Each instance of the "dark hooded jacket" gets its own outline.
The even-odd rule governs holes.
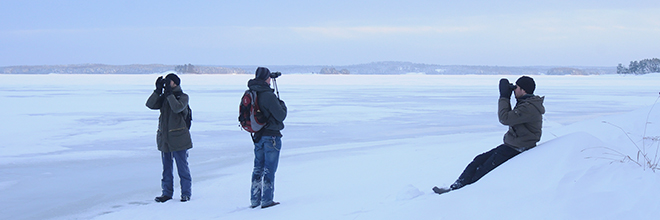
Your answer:
[[[279,132],[284,128],[284,121],[287,115],[287,108],[284,102],[277,97],[274,93],[274,91],[265,81],[258,79],[252,79],[248,81],[248,87],[249,89],[257,92],[257,99],[260,109],[268,120],[265,126],[261,130],[256,133],[254,138],[255,142],[259,140],[261,136],[276,136],[280,137],[283,135]]]
[[[188,114],[188,107],[189,96],[182,92],[181,86],[172,88],[172,93],[168,95],[162,95],[154,91],[148,99],[146,103],[147,107],[154,110],[160,110],[159,122],[157,134],[157,140],[158,150],[165,152],[171,152],[189,149],[192,148],[192,142],[190,133],[185,120],[184,116]]]
[[[534,96],[536,95],[528,94],[517,100],[517,103],[513,109],[511,109],[510,98],[500,98],[498,106],[498,117],[501,124],[509,126],[509,130],[504,136],[504,143],[521,152],[533,148],[540,139],[542,134],[542,116],[545,112],[545,109],[543,105],[544,97]]]

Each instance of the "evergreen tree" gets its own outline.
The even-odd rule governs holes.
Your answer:
[[[651,73],[660,73],[660,59],[656,58],[651,58],[653,59],[646,59],[639,61],[631,61],[628,67],[627,68],[620,64],[617,67],[617,73],[620,74],[638,74],[636,75]]]

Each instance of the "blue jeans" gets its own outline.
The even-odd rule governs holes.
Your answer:
[[[251,204],[256,207],[260,205],[265,206],[269,205],[273,203],[274,183],[275,173],[277,169],[281,147],[281,137],[271,136],[263,136],[255,145],[254,151],[255,155],[254,166],[252,177],[251,196]]]
[[[191,190],[192,180],[187,160],[188,156],[187,150],[180,150],[182,151],[167,152],[169,153],[161,152],[162,163],[163,165],[163,170],[161,183],[162,191],[162,195],[172,197],[174,192],[173,185],[174,178],[173,175],[173,163],[176,159],[177,170],[179,175],[181,188],[181,195],[191,197]]]

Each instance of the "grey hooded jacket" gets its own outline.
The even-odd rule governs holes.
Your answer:
[[[517,100],[517,103],[513,109],[511,109],[510,98],[500,98],[498,105],[498,117],[501,124],[509,126],[509,130],[504,136],[504,143],[521,152],[533,148],[540,139],[542,134],[542,116],[545,112],[545,109],[543,105],[544,97],[528,94]]]

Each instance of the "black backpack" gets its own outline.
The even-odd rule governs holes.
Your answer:
[[[184,110],[180,113],[183,117],[186,123],[188,129],[190,129],[192,124],[192,110],[188,104],[187,109],[188,109],[188,113],[187,115],[183,115]]]
[[[179,113],[184,119],[184,120],[186,123],[188,130],[191,128],[192,122],[192,108],[191,110],[189,103],[187,106],[188,114],[186,115],[184,115],[185,110]],[[177,96],[175,96],[177,100],[180,99],[180,94],[178,95],[174,94]]]

